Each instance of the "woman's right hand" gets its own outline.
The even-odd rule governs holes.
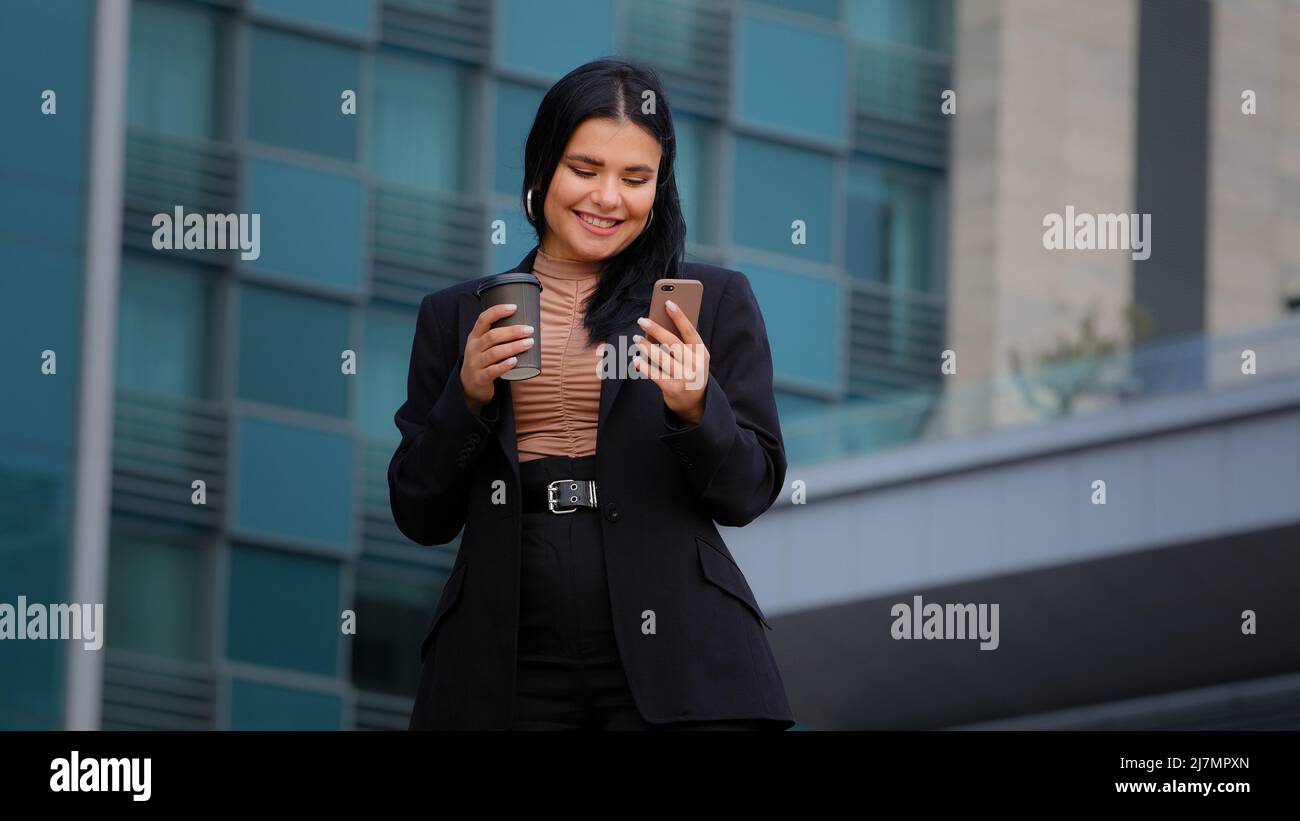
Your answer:
[[[483,309],[468,335],[460,377],[467,404],[476,415],[494,396],[494,380],[513,368],[518,360],[516,355],[534,345],[533,327],[525,325],[510,325],[498,328],[491,328],[492,323],[515,312],[516,304],[502,304]]]

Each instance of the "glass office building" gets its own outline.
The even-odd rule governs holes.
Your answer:
[[[725,536],[777,629],[772,638],[796,715],[809,727],[1283,728],[1300,712],[1300,655],[1289,633],[1239,629],[1247,607],[1267,626],[1296,622],[1294,545],[1300,537],[1300,93],[1300,6],[1281,0],[1118,0],[1101,4],[928,0],[21,0],[0,9],[0,535],[0,618],[16,603],[104,602],[106,648],[82,654],[68,641],[0,641],[0,728],[404,728],[419,671],[417,650],[458,546],[414,546],[393,525],[386,482],[419,302],[426,293],[514,265],[534,242],[518,202],[524,139],[544,90],[582,61],[615,54],[653,65],[665,82],[676,121],[689,258],[744,271],[768,325],[789,475],[807,484],[807,505],[784,494],[761,519]],[[1007,634],[995,653],[893,641],[885,612],[914,596],[1003,603]],[[1048,249],[1042,241],[1043,216],[1066,209],[1151,216],[1153,251]],[[155,215],[259,214],[261,252],[154,248]],[[1150,316],[1148,337],[1123,324],[1137,307]],[[942,371],[946,351],[960,354],[960,370]]]
[[[0,310],[7,401],[0,405],[0,601],[67,601],[77,553],[72,524],[79,458],[80,352],[88,346],[113,349],[110,519],[103,568],[107,630],[101,683],[71,673],[62,642],[5,642],[0,648],[0,728],[65,727],[71,692],[96,698],[101,728],[404,728],[418,675],[417,647],[457,547],[417,547],[397,532],[389,509],[386,468],[398,440],[392,416],[403,400],[416,310],[425,293],[513,265],[534,242],[518,205],[523,142],[543,91],[578,63],[611,53],[646,62],[662,74],[676,116],[689,258],[745,271],[770,328],[782,415],[936,383],[930,352],[944,340],[948,127],[937,101],[950,82],[952,10],[945,0],[750,2],[683,0],[137,0],[131,3],[125,67],[120,252],[115,338],[87,339],[85,273],[92,222],[88,160],[96,139],[91,90],[106,56],[95,49],[96,5],[86,0],[6,5],[0,64],[4,105],[0,263],[6,286]],[[261,255],[247,260],[236,250],[155,250],[153,215],[259,213]],[[44,89],[56,92],[57,113],[42,112]],[[356,634],[343,631],[346,610],[356,615]]]

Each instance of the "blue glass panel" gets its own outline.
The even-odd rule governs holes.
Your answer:
[[[108,597],[104,611],[107,646],[129,651],[195,662],[207,662],[203,638],[205,633],[203,553],[196,546],[114,534],[109,555]]]
[[[336,694],[308,691],[260,683],[232,679],[230,683],[230,730],[337,730],[342,728],[342,699]]]
[[[496,86],[496,111],[493,168],[494,189],[499,193],[517,196],[522,187],[524,176],[523,164],[525,143],[545,90],[499,80]]]
[[[341,612],[339,587],[341,567],[337,561],[280,551],[233,545],[230,550],[227,637],[227,658],[234,660],[329,676],[336,675]]]
[[[239,419],[236,441],[238,469],[234,492],[237,497],[237,525],[242,531],[308,541],[343,554],[348,549],[354,460],[351,437],[287,424],[270,420],[246,416]]]
[[[9,353],[0,358],[0,380],[5,398],[0,404],[0,453],[11,447],[39,448],[57,452],[68,451],[76,435],[76,400],[80,374],[81,269],[83,262],[78,254],[25,245],[0,237],[0,271],[4,271],[4,292],[0,302],[0,349]],[[54,351],[57,373],[42,374],[42,351]]]
[[[212,285],[201,273],[184,264],[167,264],[141,256],[128,254],[124,257],[121,274],[115,380],[118,387],[176,396],[207,398],[211,393],[209,386],[213,375],[208,366],[211,350],[220,340],[211,319]]]
[[[394,422],[394,413],[405,400],[415,315],[415,311],[401,311],[371,306],[366,312],[364,348],[359,352],[360,404],[361,426],[366,436],[387,439],[400,437]]]
[[[777,389],[774,392],[778,408],[778,413],[783,424],[796,419],[806,414],[817,413],[825,410],[828,406],[828,400],[783,390]]]
[[[949,0],[853,0],[845,4],[845,26],[853,37],[868,41],[903,45],[934,50],[948,49],[946,25]]]
[[[372,14],[372,0],[251,0],[250,5],[252,11],[359,36],[366,36],[370,30]]]
[[[844,97],[846,67],[844,43],[840,37],[752,16],[743,16],[740,27],[738,116],[746,122],[812,137],[843,141],[846,137]]]
[[[709,126],[703,121],[684,115],[673,115],[678,147],[676,177],[683,214],[687,224],[687,235],[689,241],[709,244],[716,243],[716,235],[710,218],[713,204],[709,194],[715,190],[717,181],[713,173],[716,165],[709,141]]]
[[[447,575],[415,571],[407,566],[371,559],[358,566],[355,575],[354,608],[368,627],[350,638],[352,653],[352,682],[358,689],[413,697],[420,677],[420,661],[413,649],[418,647],[426,634],[431,614],[440,595]]]
[[[60,453],[56,456],[25,450],[11,442],[0,440],[0,601],[17,607],[19,594],[25,596],[28,603],[53,603],[66,601],[70,543],[72,454]],[[63,728],[62,699],[67,644],[59,641],[0,640],[0,730],[25,729],[57,730]]]
[[[9,172],[0,170],[0,242],[13,241],[80,250],[83,246],[83,227],[86,202],[84,189],[79,185],[73,186],[62,183],[52,176],[8,176]],[[12,272],[22,272],[24,268],[0,268],[6,276]]]
[[[830,21],[836,20],[839,12],[838,8],[840,0],[747,0],[749,2],[820,17]],[[858,0],[847,0],[846,5],[851,5]]]
[[[85,177],[89,120],[91,36],[94,5],[86,0],[52,0],[41,3],[8,4],[3,15],[4,44],[0,51],[0,110],[5,112],[0,138],[0,272],[5,287],[0,309],[0,383],[0,601],[17,606],[20,594],[30,603],[66,602],[70,546],[71,498],[80,361]],[[0,729],[61,729],[67,643],[55,641],[0,641]],[[46,348],[57,353],[57,374],[42,374],[42,354]],[[42,114],[43,91],[56,93],[56,113]]]
[[[257,259],[241,260],[241,264],[293,280],[318,283],[354,290],[359,289],[361,278],[361,237],[364,225],[362,184],[356,177],[315,170],[268,160],[249,159],[247,165],[245,213],[260,214],[260,255]]]
[[[741,136],[735,138],[733,176],[733,243],[821,262],[831,262],[830,242],[833,190],[833,161],[828,155]],[[792,224],[797,218],[806,224],[806,245],[792,244]]]
[[[851,178],[846,203],[845,262],[847,271],[856,278],[875,283],[887,283],[888,238],[890,233],[890,216],[883,177],[879,167],[865,167],[853,165],[850,172]]]
[[[316,153],[346,161],[355,161],[357,153],[357,115],[343,114],[343,90],[360,91],[358,87],[358,58],[356,49],[255,26],[250,37],[248,83],[248,136],[254,140]]]
[[[772,349],[774,372],[777,377],[838,389],[840,374],[838,343],[840,322],[839,287],[837,282],[746,264],[743,268],[759,303]],[[818,321],[810,323],[808,317],[816,317]]]
[[[613,50],[613,9],[611,0],[552,0],[543,4],[532,0],[500,0],[498,6],[501,16],[498,32],[497,52],[502,66],[539,72],[558,77],[591,60],[610,54]]]
[[[845,266],[850,275],[866,281],[883,284],[888,279],[885,267],[888,253],[889,211],[879,197],[867,196],[865,191],[848,196],[846,204],[847,229],[845,239]]]
[[[385,182],[453,192],[466,191],[465,170],[468,164],[466,145],[469,76],[452,62],[401,57],[384,53],[375,60],[374,107],[368,151],[368,164],[373,174]]]
[[[941,175],[904,168],[885,162],[857,159],[851,164],[847,197],[845,263],[847,271],[856,278],[907,290],[939,293],[943,291],[943,273],[939,268],[942,245],[940,212],[943,206]]]
[[[219,96],[222,46],[217,18],[196,5],[179,5],[171,3],[137,2],[132,5],[130,56],[128,83],[128,121],[131,126],[163,133],[203,139],[220,137]]]
[[[243,283],[240,287],[240,342],[238,358],[238,397],[340,417],[347,416],[348,375],[342,373],[342,352],[352,348],[349,337],[349,307],[345,304]]]
[[[507,270],[517,264],[537,243],[536,231],[527,221],[521,209],[511,207],[498,209],[493,214],[493,220],[501,219],[505,224],[506,243],[502,245],[491,245],[490,271],[485,273],[495,273]]]
[[[94,5],[84,0],[59,0],[39,3],[4,4],[3,17],[4,44],[0,51],[0,109],[5,113],[0,131],[0,189],[6,194],[0,200],[14,200],[31,210],[39,208],[21,192],[10,190],[10,177],[55,181],[78,192],[83,186],[87,152],[84,144],[89,124],[91,38]],[[53,114],[42,114],[43,91],[55,91],[58,110]],[[36,211],[47,218],[66,211]],[[17,232],[21,230],[6,221],[5,230]]]

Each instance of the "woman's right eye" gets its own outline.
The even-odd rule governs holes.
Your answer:
[[[585,169],[572,168],[573,172],[579,176],[588,178],[596,176],[595,172],[584,170]]]

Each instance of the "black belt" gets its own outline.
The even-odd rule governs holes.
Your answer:
[[[543,483],[523,484],[523,508],[524,513],[549,512],[556,514],[571,513],[583,509],[595,510],[598,506],[596,481],[587,479],[558,479]]]

